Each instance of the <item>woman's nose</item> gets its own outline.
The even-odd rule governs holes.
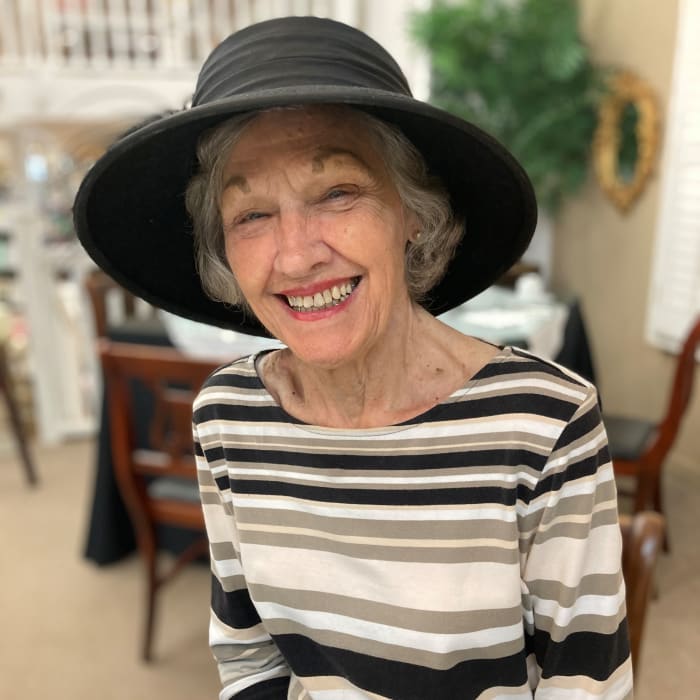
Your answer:
[[[279,225],[277,235],[277,248],[275,260],[275,270],[289,278],[301,278],[308,274],[318,266],[330,261],[331,252],[322,235],[319,223],[302,211],[282,211],[279,216]]]

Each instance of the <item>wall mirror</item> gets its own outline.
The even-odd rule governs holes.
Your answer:
[[[659,141],[659,112],[656,98],[648,84],[630,72],[621,72],[612,77],[610,93],[601,102],[598,118],[598,123],[593,142],[593,161],[595,174],[604,193],[622,212],[626,212],[643,191],[656,161]]]

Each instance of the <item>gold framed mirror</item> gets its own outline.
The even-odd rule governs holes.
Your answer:
[[[626,71],[615,74],[611,80],[610,91],[600,104],[598,122],[593,141],[593,162],[595,175],[604,193],[622,212],[626,212],[644,190],[657,158],[659,142],[659,111],[656,98],[649,85],[632,73]]]

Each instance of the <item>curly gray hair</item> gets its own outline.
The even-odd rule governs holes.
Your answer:
[[[455,217],[445,188],[439,179],[430,175],[422,155],[398,128],[364,112],[346,107],[333,107],[344,112],[366,129],[384,163],[405,208],[417,217],[420,235],[406,246],[405,271],[408,290],[412,299],[418,302],[441,280],[463,232],[463,222]],[[186,191],[186,207],[193,221],[196,262],[204,291],[215,300],[250,309],[227,262],[220,208],[223,185],[223,173],[231,151],[259,111],[234,117],[206,132],[200,139],[197,150],[198,170],[189,182]],[[287,109],[300,109],[304,107],[292,107]]]

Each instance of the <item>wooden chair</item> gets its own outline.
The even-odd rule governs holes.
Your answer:
[[[664,515],[662,487],[662,469],[666,458],[676,438],[691,397],[695,372],[695,358],[700,342],[700,316],[687,335],[677,360],[674,378],[665,415],[659,422],[605,413],[604,417],[615,474],[635,477],[633,512],[638,512],[650,508]],[[666,532],[664,546],[668,550],[668,533]]]
[[[93,311],[96,337],[108,337],[110,326],[116,323],[121,324],[130,319],[151,317],[156,313],[156,309],[136,297],[120,285],[99,268],[89,272],[85,279],[85,285]]]
[[[631,515],[620,515],[623,544],[623,555],[622,566],[626,587],[627,616],[632,660],[636,676],[640,661],[641,642],[643,637],[645,619],[653,586],[653,577],[656,564],[663,540],[665,527],[665,520],[661,515],[653,511],[644,511]]]
[[[151,659],[157,593],[159,589],[186,565],[207,552],[207,542],[196,480],[196,469],[192,449],[191,407],[194,396],[206,378],[221,363],[190,358],[173,349],[114,343],[102,339],[99,343],[99,352],[104,373],[111,437],[112,454],[117,482],[135,531],[138,549],[146,570],[146,614],[143,635],[142,656],[147,662]],[[160,526],[173,526],[187,529],[198,535],[176,558],[174,564],[161,573],[157,560],[159,546],[158,533]],[[141,401],[145,396],[150,404],[147,438],[140,434],[143,426],[136,423],[135,398],[140,390]],[[138,422],[143,424],[143,410]]]

